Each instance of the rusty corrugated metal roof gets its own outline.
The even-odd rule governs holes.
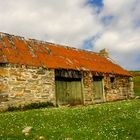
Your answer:
[[[39,41],[31,39],[26,39],[22,37],[7,34],[3,33],[0,33],[0,63],[8,63],[13,64],[26,65],[38,67],[52,68],[55,69],[62,69],[81,70],[97,72],[106,73],[117,74],[129,76],[131,75],[125,70],[118,65],[99,55],[99,54],[83,50],[76,49],[46,42]]]

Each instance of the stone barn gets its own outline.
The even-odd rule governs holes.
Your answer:
[[[91,104],[101,102],[111,101],[116,100],[125,99],[133,96],[133,83],[131,75],[125,70],[109,58],[108,53],[105,49],[100,51],[100,53],[96,53],[89,51],[82,50],[65,46],[58,45],[46,42],[36,40],[32,39],[26,39],[22,37],[7,34],[3,33],[0,33],[0,105],[14,105],[27,104],[33,102],[51,102],[55,104],[61,105],[72,104],[70,105],[79,104]]]

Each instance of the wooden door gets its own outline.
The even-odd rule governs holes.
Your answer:
[[[78,104],[82,104],[83,99],[82,96],[82,92],[81,79],[65,78],[57,78],[56,81],[56,98],[57,104],[66,105],[64,104],[69,104],[73,105]]]
[[[103,86],[102,77],[94,77],[93,80],[93,92],[95,96],[94,95],[95,102],[103,102]]]

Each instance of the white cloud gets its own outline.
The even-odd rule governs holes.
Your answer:
[[[78,47],[82,46],[83,41],[96,34],[101,28],[101,26],[98,20],[98,19],[94,13],[94,9],[87,5],[85,5],[86,0],[58,0],[60,1],[54,0],[40,0],[42,1],[34,0],[23,0],[25,1],[17,0],[10,0],[10,4],[8,0],[3,0],[5,1],[0,0],[1,4],[0,8],[1,7],[6,7],[1,9],[0,16],[0,20],[3,22],[0,22],[0,30],[3,31],[18,34],[20,34],[24,36],[36,38],[51,41],[56,43],[60,43]]]
[[[103,48],[108,48],[112,54],[111,57],[115,59],[119,63],[126,68],[130,69],[135,68],[140,69],[140,63],[136,61],[136,55],[139,55],[140,49],[140,11],[139,13],[140,1],[138,0],[103,0],[104,5],[102,11],[98,14],[96,13],[97,7],[96,8],[88,4],[84,4],[88,1],[86,0],[25,0],[0,0],[0,31],[23,36],[52,42],[80,48],[83,46],[84,41],[96,37],[93,41],[93,50],[98,51]],[[103,24],[103,18],[106,17],[111,17],[107,24]]]
[[[105,47],[105,48],[109,48],[107,49],[112,50],[118,53],[123,53],[125,54],[131,52],[135,52],[140,51],[140,30],[134,30],[126,32],[120,31],[113,29],[115,30],[108,30],[104,31],[102,35],[96,40],[97,41],[92,43],[95,43],[95,49],[98,50],[99,50]]]
[[[100,15],[100,18],[107,17],[112,17],[109,22],[108,25],[104,25],[104,27],[100,35],[93,44],[95,45],[94,50],[99,50],[103,48],[108,48],[110,51],[112,55],[110,56],[113,58],[120,64],[126,68],[131,69],[140,69],[140,62],[136,62],[136,56],[140,54],[140,22],[138,23],[138,27],[136,24],[138,20],[139,22],[140,20],[139,8],[140,6],[140,1],[136,0],[112,0],[114,1],[108,0],[104,0],[104,7]]]

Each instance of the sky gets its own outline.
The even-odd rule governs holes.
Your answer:
[[[102,49],[106,48],[109,52],[112,59],[123,67],[128,70],[140,70],[140,7],[140,0],[0,0],[0,32],[3,32],[16,35],[23,36],[27,38],[33,38],[54,43],[92,51],[98,52]]]

